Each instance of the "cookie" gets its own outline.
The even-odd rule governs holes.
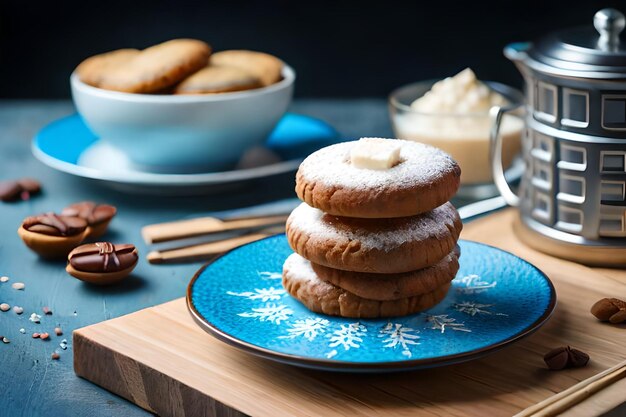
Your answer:
[[[319,278],[360,297],[373,300],[386,301],[391,301],[419,295],[433,291],[437,288],[449,283],[454,279],[459,267],[458,259],[459,253],[455,250],[434,265],[420,270],[397,274],[383,274],[363,273],[339,270],[312,263],[311,266]]]
[[[449,202],[422,215],[400,218],[376,219],[362,219],[332,216],[303,203],[291,213],[286,223],[286,232],[289,243],[294,251],[312,262],[336,269],[359,272],[380,273],[400,273],[418,270],[435,264],[451,252],[455,247],[462,228],[462,223],[457,211]]]
[[[262,86],[261,81],[255,76],[249,72],[243,69],[235,67],[220,66],[210,65],[193,74],[189,77],[183,80],[174,90],[174,94],[202,94],[232,92],[258,88]]]
[[[289,294],[301,302],[309,309],[314,312],[337,316],[355,318],[375,318],[401,316],[417,313],[429,309],[444,299],[450,287],[450,283],[445,284],[430,292],[412,297],[403,298],[391,301],[380,301],[363,298],[320,279],[313,269],[310,262],[296,254],[291,254],[284,263],[282,283],[284,287]]]
[[[210,46],[202,41],[190,39],[176,39],[153,46],[143,50],[133,58],[119,65],[112,67],[103,73],[98,86],[105,89],[131,93],[155,93],[173,86],[195,72],[207,66],[211,50]]]
[[[79,64],[75,71],[81,81],[95,87],[100,87],[101,82],[104,75],[119,66],[128,62],[132,59],[139,55],[140,51],[136,49],[121,49],[89,57]]]
[[[329,146],[313,153],[302,162],[296,175],[296,192],[299,198],[311,206],[333,215],[340,216],[364,218],[385,218],[413,216],[433,209],[450,200],[459,188],[461,171],[457,163],[448,155],[439,149],[416,142],[401,140],[394,140],[400,143],[399,162],[388,169],[370,169],[358,168],[351,163],[350,151],[359,141],[345,142]],[[365,138],[361,140],[386,141],[390,139]]]
[[[283,63],[280,59],[268,54],[259,52],[244,50],[228,50],[214,53],[210,59],[211,65],[227,67],[233,67],[241,69],[251,74],[260,80],[262,86],[268,86],[282,80],[282,73]]]

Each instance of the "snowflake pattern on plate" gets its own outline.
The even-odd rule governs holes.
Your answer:
[[[238,293],[230,291],[226,291],[228,295],[244,297],[250,300],[259,300],[264,302],[271,301],[275,301],[280,299],[280,298],[287,293],[284,289],[280,288],[269,287],[269,288],[258,289],[254,289],[254,291],[249,291]]]
[[[383,341],[383,348],[394,348],[401,346],[403,355],[411,359],[412,355],[410,346],[420,345],[418,341],[420,337],[416,333],[419,331],[399,323],[395,323],[388,322],[380,332],[379,337],[386,337]]]
[[[456,289],[458,293],[469,294],[479,294],[497,286],[497,281],[488,282],[490,281],[485,281],[477,274],[471,274],[461,278],[457,278],[453,281],[462,284]]]
[[[363,336],[367,335],[367,327],[358,322],[345,325],[341,323],[340,328],[327,336],[330,340],[328,345],[330,348],[343,347],[344,351],[348,351],[352,348],[359,349],[363,340]],[[336,356],[338,353],[337,349],[333,349],[326,354],[326,358],[330,359]]]
[[[288,320],[291,315],[293,314],[293,310],[285,305],[280,304],[269,303],[265,307],[253,308],[251,312],[245,312],[237,314],[242,317],[252,318],[256,318],[260,321],[268,321],[277,325],[284,321]]]
[[[299,337],[303,337],[311,343],[319,334],[325,333],[326,329],[330,323],[327,319],[317,318],[307,318],[303,320],[295,320],[286,331],[289,334],[277,337],[280,339],[293,339]]]
[[[328,316],[312,312],[286,292],[280,284],[282,263],[292,252],[283,234],[241,247],[218,259],[201,273],[191,287],[191,304],[209,327],[229,336],[231,341],[245,341],[247,348],[258,346],[265,352],[274,352],[290,355],[292,363],[314,359],[340,364],[392,363],[436,359],[436,364],[444,363],[447,356],[454,355],[456,359],[465,352],[488,349],[544,321],[554,301],[551,284],[535,267],[512,255],[477,243],[463,241],[459,243],[462,249],[461,268],[447,296],[440,304],[425,312],[409,316],[389,319],[353,319]]]
[[[483,304],[475,302],[469,301],[461,301],[461,302],[453,304],[453,308],[457,311],[473,316],[480,314],[485,314],[489,315],[494,314],[498,316],[507,316],[507,314],[501,313],[494,313],[488,310],[496,304]]]
[[[326,332],[331,323],[328,319],[316,318],[297,319],[292,323],[288,322],[294,311],[282,303],[271,303],[261,307],[253,307],[251,312],[238,313],[242,317],[252,318],[262,321],[268,321],[277,325],[286,322],[285,333],[277,339],[295,339],[301,337],[312,343],[318,335]],[[383,338],[381,347],[395,349],[400,345],[402,355],[408,358],[412,357],[411,347],[419,345],[419,329],[414,329],[399,323],[388,322],[379,332],[378,337]],[[347,324],[340,324],[339,328],[326,335],[330,339],[329,346],[332,350],[328,351],[324,356],[328,359],[334,358],[342,351],[334,348],[343,347],[343,351],[360,348],[363,339],[368,333],[367,326],[359,322]],[[471,333],[471,329],[467,328],[464,322],[459,321],[448,314],[426,315],[427,329],[438,330],[441,334],[445,334],[446,329],[454,331]],[[287,294],[283,288],[270,287],[240,292],[227,291],[228,295],[242,297],[252,301],[277,301]],[[471,274],[453,281],[461,284],[457,292],[472,294],[484,292],[496,286],[496,281],[489,282],[485,281],[477,274]],[[472,316],[483,314],[491,315],[493,312],[486,310],[495,304],[483,304],[471,301],[463,301],[452,304],[452,308],[457,311]],[[256,272],[260,278],[264,280],[280,278],[280,272]],[[506,314],[494,313],[499,316],[506,316]]]
[[[266,280],[281,280],[282,278],[282,273],[278,272],[273,272],[263,271],[261,272],[257,271],[257,274],[261,279]]]
[[[426,315],[426,321],[431,324],[430,329],[435,330],[439,330],[443,335],[446,329],[450,329],[456,331],[471,332],[471,330],[466,328],[464,323],[460,322],[457,322],[455,318],[451,318],[448,314],[443,314],[439,315]]]

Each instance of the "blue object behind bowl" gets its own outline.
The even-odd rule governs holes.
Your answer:
[[[292,113],[287,113],[280,121],[266,142],[266,146],[275,152],[284,160],[301,158],[322,147],[335,143],[339,140],[339,134],[333,127],[322,121],[311,117]],[[34,139],[34,146],[44,153],[58,160],[72,164],[77,164],[79,157],[83,151],[99,139],[91,132],[78,113],[56,121],[43,128]]]
[[[339,142],[339,135],[337,131],[324,121],[307,116],[292,113],[288,113],[278,124],[267,140],[266,146],[278,154],[284,160],[288,160],[301,158],[323,147]]]
[[[461,241],[460,269],[446,298],[439,305],[424,313],[389,319],[348,319],[313,313],[285,292],[281,284],[282,263],[292,252],[283,234],[243,246],[214,261],[189,286],[190,303],[204,328],[228,342],[266,357],[303,366],[360,370],[411,368],[453,363],[478,357],[505,345],[538,328],[551,314],[556,300],[553,285],[537,268],[510,253],[475,242]]]

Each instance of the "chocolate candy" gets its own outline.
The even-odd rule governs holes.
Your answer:
[[[26,192],[29,195],[33,195],[37,194],[41,192],[41,184],[37,180],[30,178],[22,178],[18,180],[18,183],[22,189],[22,193]]]
[[[0,182],[0,200],[5,201],[3,202],[13,201],[17,200],[21,192],[21,188],[18,182],[10,180]]]
[[[41,185],[37,180],[30,178],[24,178],[16,180],[9,180],[0,182],[0,200],[6,202],[15,201],[19,199],[26,200],[32,195],[38,194],[41,190]]]
[[[62,210],[62,215],[79,217],[86,220],[89,225],[88,236],[92,238],[98,237],[104,234],[110,221],[116,214],[117,210],[114,206],[106,204],[97,204],[91,201],[83,201],[69,206]]]
[[[97,204],[91,201],[86,201],[77,203],[71,205],[62,210],[62,215],[79,217],[85,219],[89,224],[91,226],[102,222],[111,220],[115,216],[117,209],[113,206],[106,204]]]
[[[70,263],[75,269],[80,271],[101,273],[116,272],[123,270],[135,265],[138,258],[135,246],[131,244],[122,244],[114,245],[109,242],[97,242],[95,243],[82,245],[76,248],[70,253],[68,258]]]
[[[113,244],[109,242],[96,242],[98,243],[84,244],[74,249],[68,256],[68,264],[66,269],[69,274],[81,280],[100,285],[105,284],[110,284],[121,280],[130,274],[138,262],[138,254],[134,245],[130,244]]]
[[[86,233],[87,227],[87,222],[83,219],[76,217],[60,216],[53,213],[48,213],[40,215],[26,218],[18,230],[18,234],[29,248],[41,256],[47,258],[58,258],[65,257],[71,250],[82,242]]]
[[[23,222],[22,227],[28,231],[53,236],[72,236],[84,232],[87,227],[87,221],[78,217],[60,216],[53,213],[47,213],[41,215],[28,217]]]

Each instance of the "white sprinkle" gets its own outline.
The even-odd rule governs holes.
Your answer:
[[[67,348],[67,341],[68,340],[64,339],[60,342],[59,346],[61,349],[66,350]]]
[[[4,282],[2,283],[9,281],[10,278],[7,276],[4,276],[0,277],[0,282]]]
[[[19,306],[15,306],[14,305],[13,310],[16,314],[21,315],[23,312],[23,308]]]
[[[40,320],[41,316],[35,313],[32,313],[29,319],[32,322],[36,323],[40,323]]]
[[[20,328],[20,333],[25,334],[26,332],[24,328]]]
[[[4,312],[8,311],[10,309],[10,305],[6,303],[1,303],[0,306],[0,310]]]
[[[20,282],[17,282],[12,284],[12,288],[18,290],[24,290],[25,286],[25,284]]]
[[[410,241],[423,241],[427,239],[436,239],[453,226],[456,212],[450,202],[421,215],[411,217],[373,221],[369,219],[351,219],[345,220],[345,226],[333,216],[327,215],[323,212],[302,202],[290,215],[290,229],[296,230],[309,237],[312,241],[335,242],[336,247],[343,245],[349,245],[351,241],[359,241],[362,251],[379,250],[387,252],[398,248]]]

